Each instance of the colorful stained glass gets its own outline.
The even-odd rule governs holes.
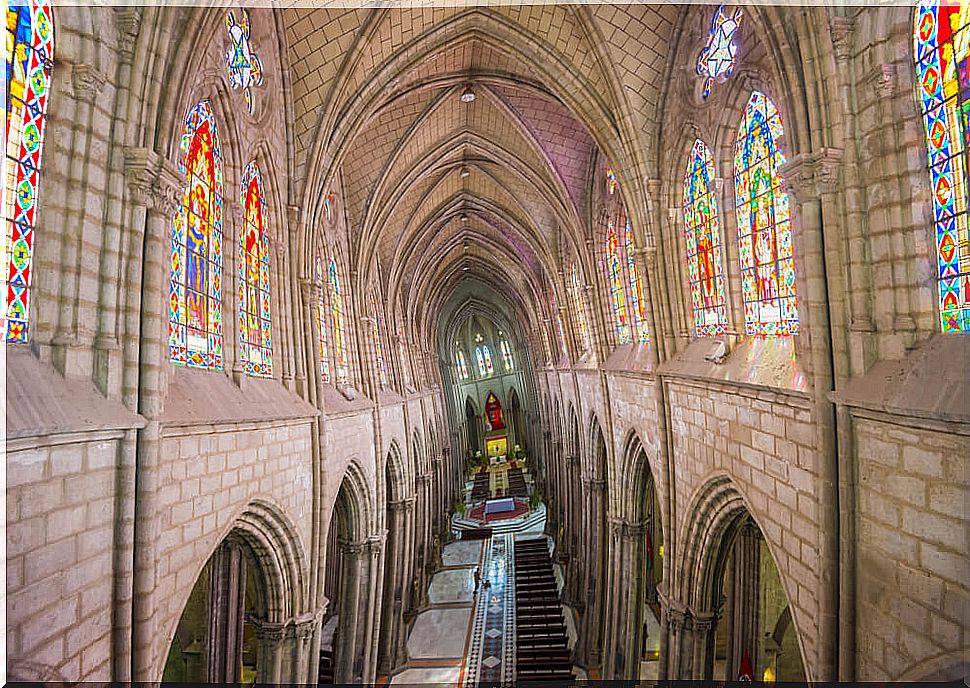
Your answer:
[[[708,97],[715,81],[721,82],[731,74],[736,64],[737,47],[733,40],[742,20],[743,12],[741,8],[737,8],[728,16],[724,5],[721,5],[713,16],[708,44],[702,49],[697,61],[697,73],[706,77],[704,84],[703,97]]]
[[[777,139],[784,131],[776,106],[762,93],[755,90],[747,103],[737,135],[735,151],[735,196],[740,248],[740,262],[746,333],[754,335],[785,335],[798,333],[798,319],[790,208],[788,195],[782,189],[778,168],[786,159],[777,146]]]
[[[691,152],[684,178],[683,201],[688,274],[696,335],[701,336],[715,336],[724,333],[727,322],[717,199],[713,186],[715,171],[712,153],[703,141],[697,139]]]
[[[266,204],[261,175],[257,163],[253,161],[244,169],[240,201],[244,209],[244,223],[240,244],[239,283],[238,289],[239,309],[240,358],[246,374],[263,377],[272,377],[272,333],[269,279],[270,275]]]
[[[577,323],[578,335],[579,343],[584,351],[588,351],[591,346],[590,333],[586,313],[583,289],[580,283],[578,270],[578,266],[574,263],[572,269],[572,285],[571,291],[574,302],[574,306]]]
[[[369,299],[370,315],[372,319],[375,353],[379,382],[383,386],[388,385],[388,379],[381,336],[381,330],[383,322],[380,315],[375,296],[372,292]]]
[[[558,307],[554,301],[553,304],[556,320],[556,327],[557,339],[559,343],[559,352],[556,358],[566,353],[567,349],[562,319]]]
[[[493,366],[491,355],[488,345],[482,345],[482,352],[484,360],[485,368],[488,375],[492,375],[494,371]]]
[[[4,178],[2,203],[6,221],[1,237],[0,255],[6,256],[8,269],[4,277],[5,305],[2,316],[4,341],[10,343],[27,342],[28,336],[32,261],[35,239],[36,218],[47,103],[53,63],[53,21],[50,3],[46,0],[29,0],[18,6],[8,2],[6,10],[7,31],[6,48],[6,109]]]
[[[325,216],[328,223],[333,222],[333,209],[334,203],[333,194],[331,193],[326,195],[324,199],[324,206]]]
[[[619,256],[617,238],[612,221],[608,223],[607,242],[607,261],[610,284],[611,302],[615,325],[620,344],[627,344],[631,342],[630,328],[627,318],[625,299],[625,291],[621,271],[621,264]]]
[[[476,347],[476,357],[480,375],[480,377],[486,377],[486,369],[484,357],[482,352],[481,347]]]
[[[223,364],[222,291],[222,232],[223,198],[222,157],[216,124],[208,101],[204,100],[192,108],[186,120],[180,147],[179,169],[187,178],[182,204],[173,217],[170,300],[170,357],[173,363],[204,368],[221,369]]]
[[[319,357],[321,381],[328,385],[331,381],[330,362],[327,332],[328,327],[326,306],[325,299],[321,296],[316,303],[318,334]],[[323,264],[321,258],[317,256],[314,263],[314,281],[318,284],[323,284]]]
[[[968,224],[968,163],[970,130],[970,7],[967,3],[943,4],[934,0],[922,0],[915,11],[914,40],[918,98],[924,119],[934,206],[940,323],[943,332],[970,332],[970,228]]]
[[[334,335],[333,350],[337,384],[345,385],[349,384],[349,372],[347,359],[345,313],[335,259],[331,258],[329,267],[330,303]]]
[[[615,172],[612,168],[607,168],[606,172],[607,186],[608,193],[612,196],[615,192],[617,187],[617,178]]]
[[[248,12],[242,8],[237,21],[235,11],[228,11],[226,18],[226,26],[229,37],[230,44],[225,56],[225,60],[229,82],[233,89],[241,88],[244,94],[247,110],[251,115],[254,111],[254,103],[252,88],[263,84],[263,70],[261,61],[254,51],[250,42],[251,27]]]
[[[644,344],[649,340],[643,290],[643,284],[638,267],[635,260],[634,253],[633,234],[631,226],[627,220],[625,231],[625,250],[627,259],[631,291],[633,299],[634,331],[637,343]]]
[[[455,356],[456,366],[460,380],[467,380],[469,377],[469,373],[465,356],[463,350],[457,350]]]
[[[500,345],[504,366],[506,371],[512,371],[514,367],[514,363],[512,351],[510,345],[506,340],[502,340]]]

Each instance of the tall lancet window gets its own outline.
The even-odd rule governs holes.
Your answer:
[[[486,371],[485,360],[482,352],[481,347],[476,347],[475,353],[479,371],[480,377],[486,377]]]
[[[53,60],[53,22],[50,3],[45,0],[29,0],[20,5],[7,4],[6,77],[6,112],[3,205],[6,220],[0,253],[6,257],[7,269],[4,278],[5,301],[3,315],[4,342],[26,342],[28,338],[32,258],[35,244],[35,228],[47,105]]]
[[[503,360],[505,371],[512,371],[514,367],[513,353],[507,340],[501,340],[501,349]]]
[[[968,224],[968,139],[970,135],[970,10],[965,3],[943,4],[934,0],[922,0],[916,9],[914,35],[914,53],[916,62],[917,90],[924,121],[933,198],[940,325],[943,332],[970,332],[970,228]]]
[[[318,338],[320,371],[321,381],[327,384],[331,383],[330,359],[327,330],[328,324],[326,301],[321,294],[316,305],[316,313],[318,329]],[[314,281],[318,284],[323,284],[323,262],[318,255],[314,262]]]
[[[634,317],[634,331],[638,345],[648,342],[648,333],[645,302],[643,291],[643,284],[639,270],[635,260],[632,226],[627,220],[625,231],[625,244],[632,298],[632,306]]]
[[[783,131],[781,119],[775,105],[762,93],[755,90],[747,103],[737,135],[735,153],[735,193],[740,249],[740,262],[746,333],[750,335],[787,335],[798,333],[798,319],[791,222],[788,194],[782,189],[778,168],[786,159],[776,144]]]
[[[494,371],[493,364],[489,347],[486,345],[482,345],[482,352],[484,360],[485,368],[488,375],[492,375]]]
[[[455,355],[456,367],[458,374],[460,380],[467,380],[469,377],[469,373],[466,358],[464,353],[461,349],[457,350]]]
[[[241,187],[241,199],[244,209],[244,224],[240,243],[239,296],[240,357],[243,363],[245,372],[250,375],[266,377],[272,376],[272,330],[270,312],[270,293],[269,240],[266,225],[266,204],[261,175],[257,163],[252,160],[244,171]]]
[[[330,303],[334,334],[333,351],[336,384],[349,385],[349,373],[347,360],[345,312],[335,258],[331,258],[329,267]]]
[[[372,292],[369,299],[370,303],[370,313],[372,321],[374,346],[375,346],[375,360],[377,367],[379,381],[382,386],[388,385],[388,379],[383,346],[381,335],[381,327],[382,323],[378,306],[374,295]]]
[[[715,174],[713,158],[710,150],[703,141],[697,139],[692,149],[684,178],[683,202],[685,221],[685,236],[692,307],[696,334],[700,336],[713,336],[723,333],[727,322],[724,291],[719,221],[716,195],[713,185]]]
[[[222,156],[216,124],[208,101],[203,100],[191,109],[186,121],[180,147],[179,168],[185,176],[186,186],[182,203],[173,220],[171,267],[170,310],[170,356],[174,363],[205,368],[221,369],[223,364],[222,285],[222,233],[223,197]]]
[[[607,260],[610,282],[611,302],[615,325],[620,344],[626,344],[631,342],[630,329],[627,316],[621,264],[617,238],[612,220],[608,223],[607,242]]]

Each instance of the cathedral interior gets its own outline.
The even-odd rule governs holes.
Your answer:
[[[580,684],[586,680],[928,681],[970,676],[970,0],[919,0],[917,5],[332,3],[280,0],[214,6],[7,0],[4,231],[6,678],[12,681],[115,681],[262,684]]]

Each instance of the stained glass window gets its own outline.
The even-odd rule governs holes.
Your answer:
[[[4,161],[3,205],[6,221],[1,241],[0,254],[6,256],[7,270],[4,276],[5,305],[3,316],[4,342],[26,342],[28,338],[29,303],[39,184],[46,111],[53,60],[53,23],[50,3],[45,0],[31,0],[19,6],[8,3],[6,9],[7,30],[6,51],[6,154]]]
[[[942,4],[934,0],[921,0],[915,14],[914,50],[919,99],[924,120],[933,195],[941,330],[945,332],[970,332],[970,229],[968,225],[968,163],[970,128],[970,11],[965,4]]]
[[[261,176],[257,163],[252,160],[244,171],[241,187],[241,202],[244,208],[244,225],[240,243],[239,292],[240,355],[246,374],[267,377],[272,376],[272,330],[270,314],[269,263],[269,241],[266,226],[266,205]]]
[[[234,11],[228,11],[226,18],[226,26],[229,37],[230,44],[225,56],[225,60],[229,81],[233,89],[241,88],[243,90],[247,109],[251,115],[254,111],[254,104],[252,88],[263,84],[263,71],[261,61],[252,48],[250,41],[251,27],[248,12],[243,8],[239,13],[238,20]]]
[[[740,263],[747,335],[785,335],[798,333],[798,320],[789,200],[787,193],[783,191],[777,169],[786,159],[777,146],[777,139],[784,131],[776,106],[762,93],[755,90],[747,103],[736,140],[735,157],[735,196],[740,248]]]
[[[345,315],[335,259],[331,258],[329,267],[330,303],[334,334],[333,351],[337,384],[345,385],[349,384],[349,374],[347,361]]]
[[[584,297],[580,283],[578,270],[578,266],[574,263],[572,269],[572,294],[577,322],[579,342],[584,351],[590,349],[590,336],[584,301]]]
[[[456,353],[456,366],[460,380],[466,380],[469,378],[469,373],[465,356],[463,350],[458,350]]]
[[[619,256],[617,238],[612,221],[609,222],[607,237],[607,259],[610,282],[611,301],[615,324],[620,344],[626,344],[631,342],[630,328],[627,318],[624,289],[621,264]]]
[[[321,382],[329,384],[331,381],[329,350],[327,332],[328,325],[326,314],[327,313],[325,300],[322,296],[317,299],[316,311],[319,341],[318,339],[320,362],[320,368]],[[323,284],[323,263],[319,256],[315,258],[314,267],[314,281],[318,284]]]
[[[221,369],[223,352],[222,303],[222,240],[223,188],[221,151],[216,124],[208,101],[203,100],[191,109],[186,121],[180,147],[179,169],[187,178],[182,204],[173,219],[170,302],[170,356],[174,363],[197,367]]]
[[[609,194],[612,195],[614,194],[617,186],[617,180],[615,172],[612,168],[607,168],[606,172],[607,184],[607,189]]]
[[[506,340],[501,340],[501,349],[504,365],[506,371],[512,371],[514,367],[513,354],[510,345]]]
[[[703,94],[705,98],[709,96],[713,83],[725,80],[732,72],[736,63],[737,46],[733,41],[734,37],[740,26],[743,14],[742,9],[737,7],[729,16],[722,4],[713,16],[708,44],[702,49],[697,61],[697,73],[705,77]]]
[[[628,220],[625,229],[625,245],[633,303],[634,323],[634,331],[637,343],[642,344],[648,342],[648,332],[643,291],[643,285],[639,270],[635,260],[632,229]]]
[[[490,375],[494,372],[492,360],[489,348],[486,344],[482,346],[482,351],[486,370],[488,375]]]
[[[480,377],[485,377],[486,373],[486,369],[484,357],[482,352],[481,347],[476,347],[476,357],[479,369]]]
[[[369,299],[370,313],[372,320],[376,362],[380,384],[384,386],[388,385],[388,379],[381,336],[381,328],[382,322],[376,300],[375,296],[372,292]]]
[[[553,309],[555,313],[557,338],[560,348],[556,357],[558,358],[567,351],[564,330],[560,312],[555,302],[553,304]]]
[[[334,203],[333,198],[333,194],[331,193],[325,197],[324,202],[324,206],[325,216],[328,223],[333,221],[333,207]]]
[[[684,178],[683,200],[688,270],[695,329],[698,336],[714,336],[723,333],[727,322],[723,279],[719,221],[716,196],[713,186],[715,171],[713,157],[705,143],[697,139],[692,149]]]

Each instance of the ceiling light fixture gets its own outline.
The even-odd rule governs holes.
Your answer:
[[[466,103],[470,103],[475,101],[476,97],[471,85],[467,85],[463,90],[460,96],[461,102]]]
[[[464,213],[463,212],[460,216],[460,219],[462,223],[467,223],[468,221],[468,216]]]
[[[470,175],[470,171],[468,170],[467,166],[463,165],[460,168],[460,176],[462,179],[466,178]]]

